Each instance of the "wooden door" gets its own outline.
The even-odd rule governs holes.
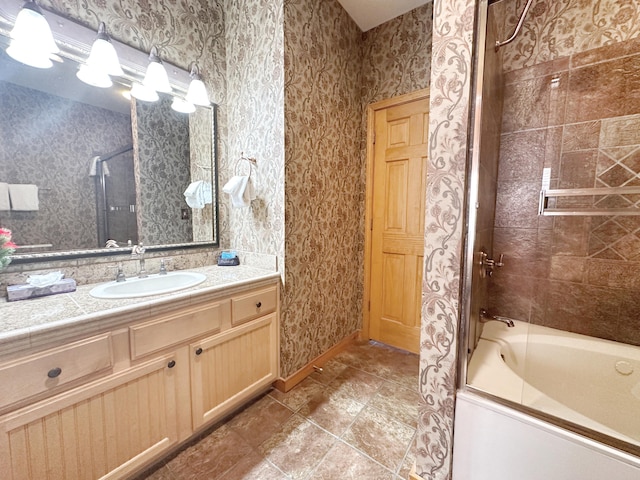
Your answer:
[[[428,143],[428,92],[421,93],[390,100],[371,107],[374,137],[373,156],[370,162],[372,185],[367,189],[371,194],[369,215],[371,232],[370,236],[369,297],[369,338],[418,354],[419,346],[423,258],[426,178]]]

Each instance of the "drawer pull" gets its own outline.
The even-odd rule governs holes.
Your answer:
[[[52,378],[56,378],[62,373],[62,369],[58,367],[58,368],[51,369],[47,374],[48,377],[54,379]]]
[[[175,367],[176,363],[174,360],[170,360],[172,361],[169,361],[167,366],[171,369],[171,368]]]
[[[195,354],[197,355],[201,355],[203,353],[203,349],[202,348],[198,348],[195,350]]]
[[[259,308],[263,305],[262,304],[260,301],[256,303],[256,307]]]

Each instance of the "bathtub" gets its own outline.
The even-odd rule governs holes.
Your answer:
[[[587,427],[636,445],[640,445],[640,348],[614,342],[516,321],[513,329],[493,320],[484,325],[483,332],[470,361],[468,371],[468,384],[478,389]]]

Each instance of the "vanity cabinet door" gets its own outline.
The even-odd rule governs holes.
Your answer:
[[[277,313],[273,313],[219,334],[191,344],[191,388],[193,425],[194,431],[202,426],[220,418],[269,385],[277,378],[279,365],[278,330]]]
[[[176,414],[178,375],[188,375],[188,363],[178,368],[175,355],[167,355],[99,381],[91,383],[6,415],[0,418],[0,476],[5,480],[77,480],[85,480],[123,478],[157,458],[178,442]]]

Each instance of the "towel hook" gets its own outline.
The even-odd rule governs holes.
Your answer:
[[[235,172],[237,176],[238,174],[238,168],[241,162],[245,161],[249,163],[249,173],[248,177],[251,178],[252,169],[252,165],[253,166],[257,168],[257,161],[255,158],[251,157],[246,157],[244,156],[244,152],[241,152],[241,155],[236,162],[235,168]]]

